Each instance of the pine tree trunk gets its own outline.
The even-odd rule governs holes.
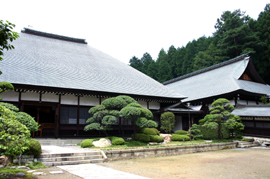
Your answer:
[[[218,128],[218,139],[221,139],[221,119],[219,117]]]

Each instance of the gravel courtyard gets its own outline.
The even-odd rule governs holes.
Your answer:
[[[270,178],[270,148],[260,147],[253,148],[241,148],[199,153],[165,157],[149,158],[126,160],[109,162],[98,164],[100,165],[146,177],[157,179],[196,178],[259,178]]]

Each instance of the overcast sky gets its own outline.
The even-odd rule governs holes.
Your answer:
[[[176,47],[185,46],[188,42],[198,38],[204,35],[210,37],[215,30],[214,26],[217,20],[224,11],[228,10],[232,11],[239,8],[252,18],[257,19],[259,14],[269,2],[268,0],[246,1],[248,0],[202,0],[131,0],[78,0],[74,1],[50,0],[1,0],[0,19],[9,21],[17,25],[15,31],[19,32],[25,27],[31,26],[36,30],[72,37],[86,39],[89,45],[106,53],[128,64],[129,60],[134,56],[141,58],[145,52],[149,52],[153,59],[156,59],[162,47],[166,52],[172,44]]]

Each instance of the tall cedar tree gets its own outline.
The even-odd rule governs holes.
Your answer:
[[[268,83],[270,83],[270,58],[270,33],[269,29],[270,23],[270,5],[267,4],[263,12],[260,13],[258,20],[255,20],[245,15],[245,13],[239,10],[224,12],[215,24],[216,32],[214,32],[212,37],[207,37],[203,36],[196,40],[190,41],[187,45],[176,49],[176,51],[174,45],[169,48],[167,54],[162,48],[156,61],[154,60],[150,63],[143,64],[144,58],[140,59],[133,57],[130,61],[130,65],[135,68],[160,82],[163,82],[209,66],[228,60],[244,53],[251,52],[250,56],[251,56],[256,69],[262,78]]]
[[[220,18],[217,19],[217,23],[215,25],[216,33],[215,31],[214,35],[218,40],[218,44],[217,44],[219,55],[223,56],[225,58],[223,59],[228,59],[233,58],[242,54],[250,52],[250,53],[254,53],[256,52],[254,48],[258,43],[260,43],[259,37],[257,33],[254,33],[251,29],[249,25],[249,23],[251,19],[250,17],[245,15],[245,12],[241,12],[241,10],[239,9],[232,12],[230,11],[226,11],[222,14]]]

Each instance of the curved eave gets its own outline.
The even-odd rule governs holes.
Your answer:
[[[24,84],[20,84],[12,83],[15,89],[15,91],[19,91],[23,92],[27,91],[31,91],[39,93],[47,93],[47,92],[59,94],[72,94],[78,96],[91,96],[102,97],[106,98],[113,97],[120,95],[127,95],[133,97],[133,98],[145,101],[155,101],[167,103],[176,103],[180,101],[185,98],[171,98],[159,96],[149,96],[137,94],[136,94],[114,93],[101,91],[97,91],[80,89],[61,88],[57,87],[44,86],[28,85]]]

